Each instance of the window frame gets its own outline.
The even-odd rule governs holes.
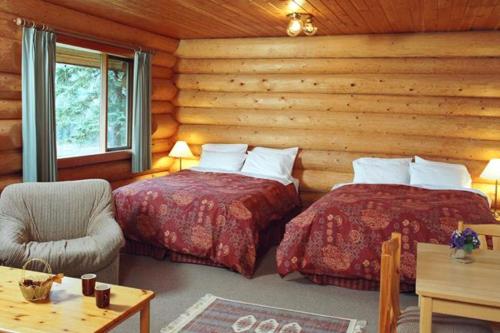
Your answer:
[[[134,63],[134,59],[122,57],[105,53],[102,53],[101,64],[105,63],[102,60],[105,56],[106,60],[106,72],[105,79],[102,75],[102,69],[101,72],[101,79],[106,81],[105,88],[101,84],[101,89],[106,89],[106,97],[104,102],[105,103],[101,102],[101,108],[104,103],[106,105],[105,116],[104,152],[110,152],[114,151],[127,150],[131,149],[132,123],[133,96],[133,83]],[[128,64],[127,83],[127,88],[128,92],[127,97],[127,141],[126,146],[118,147],[108,148],[108,105],[108,69],[109,59],[113,59],[129,63]],[[103,112],[101,111],[101,117]]]
[[[57,43],[56,49],[56,63],[85,67],[89,66],[84,63],[68,60],[60,62],[57,58],[61,56],[65,52],[69,52],[73,55],[93,53],[97,53],[99,57],[101,77],[100,104],[99,127],[100,125],[99,136],[99,152],[93,154],[73,155],[57,157],[58,160],[90,157],[108,153],[114,153],[122,151],[130,151],[132,138],[133,90],[134,58],[125,56],[113,54],[99,50],[81,47],[63,43]],[[119,60],[128,63],[127,79],[127,120],[127,139],[126,146],[108,148],[108,83],[108,63],[109,59]]]

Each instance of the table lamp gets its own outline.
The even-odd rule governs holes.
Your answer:
[[[169,157],[179,158],[180,164],[180,170],[182,170],[182,158],[193,158],[194,156],[191,151],[189,147],[185,141],[177,141],[173,147],[169,154]]]
[[[495,192],[493,208],[495,215],[497,214],[497,202],[498,186],[498,182],[500,179],[500,158],[496,158],[498,159],[493,159],[489,161],[489,162],[483,171],[480,176],[482,178],[491,180],[495,180]]]

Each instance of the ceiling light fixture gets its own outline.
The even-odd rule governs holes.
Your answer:
[[[312,22],[312,18],[311,17],[307,17],[305,22],[304,25],[303,30],[304,34],[308,36],[312,36],[315,35],[318,29]]]
[[[294,12],[287,15],[290,20],[287,30],[287,34],[292,37],[297,37],[302,31],[306,36],[311,36],[315,35],[318,29],[313,23],[312,20],[313,16],[310,14],[298,13]]]
[[[301,15],[297,13],[292,13],[286,16],[290,17],[290,21],[288,25],[287,32],[289,36],[294,37],[299,35],[303,28],[303,22],[301,18]]]

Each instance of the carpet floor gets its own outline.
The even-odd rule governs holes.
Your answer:
[[[146,257],[127,255],[122,255],[120,273],[121,284],[128,286],[153,290],[157,294],[151,304],[151,333],[158,333],[160,329],[175,319],[200,298],[208,293],[225,298],[284,308],[342,317],[368,320],[367,332],[377,332],[378,310],[378,292],[358,291],[331,286],[321,286],[313,284],[298,274],[282,279],[276,273],[274,249],[263,258],[253,279],[248,279],[236,273],[220,268],[189,264],[173,263],[169,261],[160,261]],[[135,315],[117,327],[113,332],[127,333],[138,332],[139,316]],[[417,299],[414,295],[401,294],[401,306],[417,305]]]

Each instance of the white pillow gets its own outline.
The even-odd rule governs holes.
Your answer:
[[[241,171],[247,173],[259,174],[261,175],[282,178],[291,179],[293,168],[296,156],[298,152],[298,147],[283,149],[276,149],[260,147],[257,147],[250,151]]]
[[[467,172],[468,172],[466,166],[461,164],[450,163],[442,162],[427,160],[418,156],[415,156],[415,163],[418,164],[427,164],[443,166],[450,166],[459,168],[463,169],[464,167]]]
[[[230,153],[234,153],[239,152],[237,153],[245,154],[248,148],[248,144],[203,144],[202,147],[202,151],[208,150],[207,151],[221,152]]]
[[[366,158],[360,158],[353,161],[354,176],[353,183],[384,184],[410,184],[410,177],[409,168],[411,160],[410,158],[395,158],[391,159],[387,158],[372,158],[368,157]]]
[[[470,188],[472,181],[470,174],[465,166],[466,165],[431,161],[423,159],[415,155],[415,163],[412,163],[410,168],[411,180],[411,185],[429,185],[455,187],[463,187]]]
[[[201,156],[199,167],[209,169],[216,169],[226,171],[240,171],[241,168],[246,158],[246,154],[238,152],[220,152],[207,150],[203,150]]]

